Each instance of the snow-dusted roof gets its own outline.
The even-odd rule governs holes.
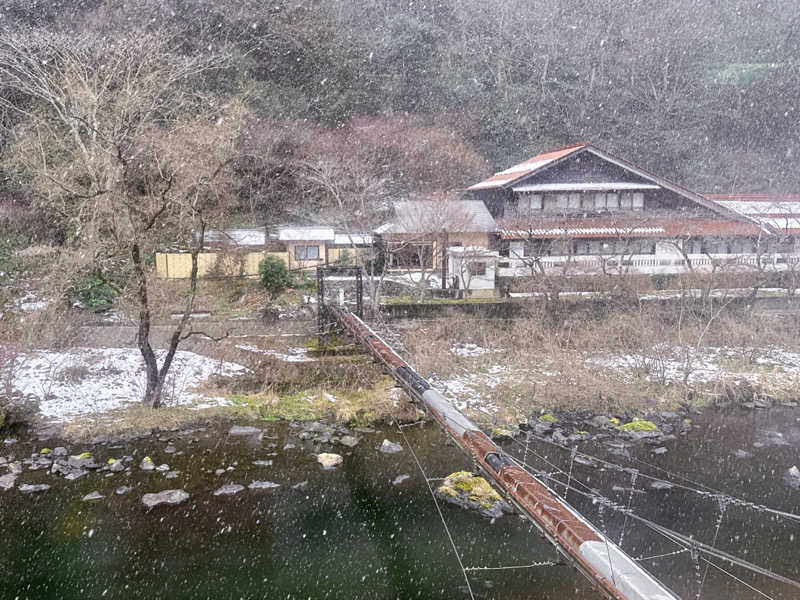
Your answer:
[[[394,203],[394,216],[392,220],[376,229],[374,233],[395,233],[404,234],[437,233],[444,231],[456,233],[461,232],[496,232],[497,225],[482,200],[454,200],[448,201],[410,200]]]
[[[556,183],[534,184],[524,184],[512,187],[513,192],[553,192],[606,191],[629,190],[645,190],[660,189],[660,186],[654,184],[626,182],[598,182],[594,183]]]
[[[482,181],[469,187],[468,190],[491,189],[497,189],[522,178],[558,160],[587,147],[587,143],[580,143],[551,151],[545,152],[531,158],[523,162],[501,171]]]
[[[265,228],[243,228],[241,229],[209,230],[204,233],[204,244],[216,246],[251,247],[258,246],[263,248],[266,241]]]
[[[281,241],[335,241],[335,236],[334,229],[329,227],[286,227],[279,229],[278,238]]]
[[[354,245],[359,246],[368,246],[372,245],[373,241],[372,235],[359,233],[345,234],[336,233],[334,239],[334,245],[343,245],[350,246]]]
[[[453,246],[447,248],[448,254],[454,255],[458,255],[462,254],[477,257],[498,257],[500,253],[496,250],[492,250],[478,246],[467,246],[465,247]]]
[[[800,231],[800,195],[796,194],[780,195],[754,194],[708,194],[706,198],[727,209],[745,216],[779,234],[786,234],[797,235]]]

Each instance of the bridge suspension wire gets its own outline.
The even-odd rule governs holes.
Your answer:
[[[650,475],[640,472],[638,476],[653,481],[666,481],[675,487],[708,498],[721,498],[731,505],[762,512],[766,512],[785,519],[800,522],[800,515],[777,509],[736,497],[726,493],[693,481],[685,477],[642,460],[630,457],[635,461],[661,471],[672,477],[687,481],[701,487],[705,487],[707,491]],[[595,461],[607,468],[628,472],[630,468],[590,454],[579,452],[579,456]],[[567,451],[572,451],[569,447],[541,436],[527,432],[532,438]],[[522,448],[522,443],[512,438],[512,442]]]
[[[637,514],[631,510],[594,491],[578,479],[573,477],[574,482],[581,485],[589,491],[585,491],[574,486],[569,486],[572,491],[612,510],[628,515],[630,519],[636,520],[681,547],[684,551],[699,552],[716,558],[791,586],[800,589],[800,582],[781,575],[698,541],[693,538],[663,526]],[[518,458],[508,455],[519,466],[534,475],[546,478],[563,485],[563,482],[545,473],[537,473],[530,464],[521,464]],[[567,475],[562,469],[561,474]],[[720,567],[711,562],[712,566]]]
[[[504,570],[523,569],[540,567],[551,566],[560,566],[562,563],[551,561],[542,561],[524,565],[515,565],[491,567],[466,567],[464,571],[487,571]]]
[[[403,429],[399,425],[395,420],[399,431],[417,466],[425,481],[447,536],[449,540],[466,584],[470,599],[475,600],[475,598],[469,579],[467,571],[465,568],[459,552],[448,526],[445,520],[438,500],[427,476]]]
[[[706,564],[707,568],[709,565],[720,571],[737,582],[763,597],[769,600],[775,600],[775,598],[756,588],[750,584],[716,564],[710,561],[705,558],[701,558]]]

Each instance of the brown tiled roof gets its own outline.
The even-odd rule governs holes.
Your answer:
[[[692,236],[732,236],[741,235],[754,236],[759,234],[760,228],[754,223],[708,219],[667,218],[663,217],[637,218],[594,217],[590,218],[555,219],[547,218],[531,221],[502,220],[498,222],[501,239],[547,239],[564,237],[571,238],[674,238]]]
[[[499,172],[484,180],[467,188],[468,190],[487,189],[499,188],[528,175],[542,167],[546,166],[559,159],[588,146],[588,143],[579,143],[542,153],[509,168]]]

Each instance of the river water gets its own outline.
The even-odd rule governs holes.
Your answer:
[[[554,551],[521,518],[510,514],[494,522],[450,504],[442,504],[442,516],[452,534],[452,544],[410,449],[416,454],[428,479],[471,467],[471,461],[434,426],[406,427],[407,442],[395,428],[360,434],[355,448],[301,442],[287,424],[264,423],[264,439],[228,436],[229,425],[90,447],[68,446],[71,454],[89,450],[98,460],[133,455],[131,474],[94,472],[70,482],[42,471],[23,472],[16,484],[47,482],[52,489],[36,494],[22,495],[17,488],[0,493],[0,599],[169,598],[248,598],[321,599],[470,598],[453,545],[465,567],[505,567],[554,560]],[[752,508],[726,504],[721,521],[718,499],[687,489],[652,490],[646,475],[663,476],[694,489],[715,488],[752,502],[799,514],[800,492],[781,483],[782,472],[800,461],[800,410],[777,409],[768,411],[705,412],[689,434],[665,445],[669,452],[655,456],[645,443],[624,450],[630,457],[600,442],[585,442],[580,450],[639,471],[631,489],[632,472],[573,463],[572,486],[581,491],[583,483],[644,517],[791,578],[800,580],[800,523]],[[694,598],[702,581],[702,598],[733,600],[764,597],[703,562],[698,570],[689,553],[647,528],[574,491],[567,498],[613,537],[634,557],[673,554],[643,563],[683,598]],[[567,566],[541,566],[532,568],[469,571],[468,579],[475,598],[585,599],[598,597],[575,570]],[[527,448],[509,441],[504,447],[544,472],[569,471],[570,452],[534,439]],[[775,599],[800,599],[800,590],[714,559],[715,563]],[[184,488],[191,497],[181,505],[145,508],[141,495],[172,488]],[[227,483],[247,484],[254,480],[269,480],[281,487],[216,497],[212,491]],[[0,447],[0,456],[27,457],[45,443],[24,440]],[[181,473],[174,479],[136,468],[145,454]],[[344,464],[332,470],[322,470],[313,453],[324,450],[343,453]],[[384,438],[404,443],[404,452],[388,455],[375,449]],[[91,504],[81,498],[95,490],[105,497]],[[134,488],[124,496],[113,493],[122,484]],[[411,477],[397,486],[392,481],[404,473]],[[736,458],[735,450],[747,450],[752,457]],[[178,453],[164,453],[170,443]],[[298,447],[284,450],[287,441]]]

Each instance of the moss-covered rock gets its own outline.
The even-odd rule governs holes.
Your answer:
[[[436,491],[438,497],[467,509],[476,510],[485,516],[492,518],[500,517],[505,512],[510,512],[510,507],[504,502],[502,498],[489,484],[485,479],[466,471],[459,471],[448,476]]]
[[[539,419],[542,421],[549,423],[553,423],[557,422],[557,418],[553,416],[548,413],[543,413],[545,414],[540,415]]]
[[[618,429],[630,433],[654,432],[658,431],[658,427],[651,421],[635,419],[630,422],[619,426]]]

